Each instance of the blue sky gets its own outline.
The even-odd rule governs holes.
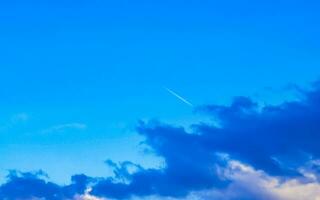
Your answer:
[[[157,120],[177,126],[183,126],[188,129],[189,125],[201,122],[206,123],[211,117],[195,111],[196,107],[214,104],[229,105],[234,96],[246,96],[257,102],[275,105],[296,98],[289,88],[295,85],[307,89],[320,75],[319,5],[318,1],[179,1],[103,1],[99,0],[89,1],[17,1],[0,1],[0,156],[0,182],[5,183],[5,177],[10,169],[29,172],[41,169],[47,173],[52,181],[58,184],[69,184],[71,175],[82,173],[90,177],[106,177],[113,173],[105,163],[108,158],[115,162],[130,161],[147,168],[157,168],[165,165],[166,153],[145,153],[145,136],[135,129],[141,121]],[[166,91],[166,86],[191,102],[195,107],[190,107]],[[151,149],[156,147],[147,142]],[[249,162],[251,167],[256,163]]]

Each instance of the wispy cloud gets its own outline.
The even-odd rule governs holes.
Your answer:
[[[0,132],[4,131],[8,131],[9,129],[22,124],[26,122],[30,119],[30,115],[26,113],[22,112],[21,113],[17,113],[12,115],[12,116],[7,119],[7,121],[2,124],[0,124]]]
[[[16,113],[18,114],[14,114],[11,118],[11,122],[13,123],[22,122],[28,121],[30,117],[27,113]]]
[[[67,123],[65,124],[61,124],[50,127],[46,129],[44,129],[40,132],[43,133],[50,133],[59,132],[63,132],[67,130],[85,130],[87,127],[87,125],[83,123]]]

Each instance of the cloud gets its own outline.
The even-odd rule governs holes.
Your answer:
[[[186,133],[183,128],[177,128],[166,125],[158,124],[145,124],[141,122],[138,128],[138,132],[146,137],[146,142],[154,151],[158,155],[164,158],[166,165],[161,169],[141,169],[131,174],[126,173],[127,180],[131,183],[114,183],[115,180],[110,178],[103,180],[93,186],[92,194],[99,196],[122,199],[130,197],[131,195],[144,196],[155,194],[162,196],[166,196],[181,197],[187,195],[189,191],[217,187],[221,187],[225,185],[225,181],[221,180],[217,174],[217,160],[213,152],[206,151],[202,146],[199,135],[191,134]]]
[[[225,176],[232,182],[226,189],[220,190],[211,190],[196,192],[188,196],[191,197],[196,197],[200,200],[216,199],[229,200],[248,199],[271,200],[315,200],[320,199],[320,184],[315,180],[305,180],[308,178],[303,176],[294,178],[286,179],[280,178],[282,177],[271,176],[261,170],[257,170],[250,166],[235,160],[229,160],[228,165],[224,170]]]
[[[11,118],[11,122],[13,123],[24,122],[29,120],[30,116],[26,113],[20,113],[13,115]]]
[[[78,195],[78,194],[74,196],[74,200],[106,200],[105,198],[101,198],[91,195],[90,193],[92,189],[92,188],[89,187],[89,188],[85,190],[84,194]]]
[[[75,195],[84,193],[86,189],[88,184],[92,179],[84,175],[75,175],[71,177],[72,182],[70,185],[64,186],[60,186],[52,182],[46,181],[47,176],[44,176],[43,172],[39,171],[40,172],[29,173],[31,172],[26,173],[14,171],[11,171],[8,176],[8,182],[0,186],[0,199],[15,200],[21,199],[22,200],[38,199],[53,200],[61,200],[72,199]]]
[[[243,200],[247,199],[266,200],[316,200],[320,199],[320,185],[318,181],[305,176],[287,179],[282,179],[281,177],[271,176],[261,170],[257,170],[250,166],[244,164],[239,161],[227,159],[227,165],[222,170],[220,176],[230,180],[230,184],[225,188],[221,189],[210,189],[191,192],[187,195],[183,197],[167,197],[156,195],[149,195],[144,197],[134,196],[127,199],[134,200],[210,200],[214,199],[227,200]],[[45,174],[41,172],[29,173],[11,172],[10,179],[10,184],[6,184],[0,188],[0,199],[43,200],[106,200],[108,198],[98,197],[91,194],[92,188],[88,185],[97,181],[83,175],[77,175],[72,178],[72,184],[65,186],[59,186],[41,179],[41,177],[47,178]]]
[[[13,114],[4,124],[0,124],[0,132],[6,131],[6,132],[11,128],[19,127],[19,125],[21,125],[28,121],[30,119],[30,115],[22,112],[22,113]]]
[[[302,200],[316,200],[320,199],[320,184],[315,180],[304,176],[288,179],[284,179],[281,177],[271,176],[261,170],[257,170],[250,166],[244,164],[239,161],[228,159],[226,167],[222,169],[222,173],[221,176],[230,180],[230,184],[224,189],[212,189],[196,191],[189,193],[187,196],[178,198],[170,197],[164,197],[153,195],[142,197],[132,197],[131,200],[210,200],[214,199],[225,200],[245,200],[249,199],[256,200]]]
[[[41,133],[48,133],[59,132],[63,132],[67,130],[85,130],[87,127],[87,125],[82,123],[69,123],[65,124],[62,124],[53,126],[48,128],[41,131]]]
[[[203,138],[206,138],[205,144],[208,151],[216,151],[225,152],[231,155],[235,158],[274,175],[295,175],[294,168],[302,164],[312,157],[320,157],[320,149],[317,141],[320,139],[319,130],[320,132],[320,92],[318,86],[313,91],[306,92],[303,100],[284,103],[278,106],[267,106],[259,110],[256,103],[245,97],[237,97],[230,106],[217,106],[215,105],[202,107],[201,110],[206,112],[213,116],[220,121],[221,127],[217,127],[208,125],[196,125]]]
[[[0,197],[9,199],[29,197],[35,198],[56,199],[78,198],[87,199],[162,199],[173,200],[177,199],[200,200],[218,199],[233,200],[246,199],[263,200],[267,199],[284,200],[295,200],[299,199],[314,200],[319,197],[320,148],[319,144],[320,134],[320,84],[316,82],[311,90],[302,92],[301,100],[285,102],[280,105],[262,107],[248,97],[236,97],[230,105],[210,105],[199,107],[197,111],[212,116],[212,123],[204,122],[192,125],[192,130],[188,131],[184,128],[155,121],[147,122],[140,122],[136,131],[145,138],[144,142],[153,152],[157,156],[163,158],[165,165],[159,169],[146,169],[136,164],[126,161],[117,164],[109,160],[105,162],[114,170],[114,176],[102,178],[91,178],[84,175],[74,176],[72,184],[65,186],[60,186],[35,176],[30,176],[25,174],[11,175],[7,183],[0,187]],[[54,127],[50,130],[57,131],[75,127],[82,128],[77,124],[67,124]]]
[[[151,169],[144,169],[132,174],[128,178],[129,183],[120,183],[111,178],[102,180],[93,187],[92,194],[99,196],[122,199],[132,196],[145,196],[152,195],[178,197],[183,197],[191,192],[214,188],[220,189],[233,180],[222,179],[218,169],[226,165],[216,154],[221,153],[227,154],[233,159],[238,160],[245,164],[272,176],[277,176],[285,178],[294,178],[304,175],[297,168],[304,166],[312,159],[319,158],[320,154],[319,140],[320,136],[320,93],[319,84],[315,84],[313,90],[305,91],[302,99],[290,102],[286,102],[277,106],[271,106],[259,107],[257,103],[246,97],[236,97],[230,106],[211,105],[198,108],[198,111],[211,115],[214,121],[218,121],[219,125],[203,123],[193,125],[194,131],[188,132],[182,127],[177,127],[156,122],[146,123],[141,122],[136,130],[146,138],[145,143],[150,146],[156,155],[164,159],[166,166],[159,170]]]
[[[1,186],[0,191],[0,199],[26,199],[39,198],[52,199],[57,199],[60,192],[60,187],[53,183],[47,182],[38,178],[43,174],[35,173],[23,173],[11,172],[8,177],[9,181]]]

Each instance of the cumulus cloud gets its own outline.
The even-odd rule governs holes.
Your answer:
[[[204,191],[194,192],[187,197],[188,200],[194,199],[201,200],[217,199],[224,200],[252,199],[263,200],[302,200],[316,200],[320,199],[320,184],[314,180],[306,180],[306,176],[284,179],[283,177],[271,176],[261,170],[257,170],[250,166],[244,164],[239,161],[231,160],[226,168],[223,170],[225,177],[232,181],[226,189],[220,190],[213,189]]]
[[[320,184],[314,180],[308,180],[308,178],[304,176],[284,179],[283,177],[271,176],[261,170],[257,170],[250,166],[244,164],[239,161],[231,160],[223,171],[225,176],[232,182],[226,189],[220,190],[212,190],[197,192],[189,196],[197,197],[199,200],[218,199],[233,200],[240,199],[279,200],[315,200],[320,199]]]
[[[192,192],[186,196],[181,198],[165,197],[161,197],[153,195],[141,198],[142,197],[132,197],[131,200],[210,200],[214,199],[225,200],[253,199],[260,200],[302,200],[316,200],[320,199],[320,184],[314,179],[310,179],[304,176],[293,178],[283,179],[283,177],[271,176],[261,170],[257,170],[250,166],[235,160],[228,160],[226,167],[222,169],[221,176],[231,181],[230,183],[225,189],[211,189]]]
[[[218,169],[226,165],[215,153],[226,153],[233,159],[238,160],[247,165],[271,175],[286,178],[294,178],[304,175],[298,168],[307,164],[313,158],[319,158],[320,149],[318,144],[320,129],[320,95],[319,84],[315,84],[313,90],[304,92],[302,99],[298,101],[286,102],[280,105],[260,107],[248,97],[236,97],[230,106],[211,105],[200,107],[199,111],[209,114],[219,125],[203,123],[193,125],[194,131],[188,132],[182,127],[177,127],[156,122],[146,123],[141,122],[136,130],[146,138],[145,143],[151,147],[155,154],[164,158],[166,166],[160,170],[148,169],[139,171],[129,176],[129,184],[116,182],[110,178],[101,181],[93,187],[92,194],[114,198],[127,198],[133,195],[138,196],[146,196],[154,194],[161,196],[182,197],[193,191],[225,187],[231,179],[222,179]],[[316,167],[314,172],[319,171]]]
[[[36,177],[21,175],[11,176],[8,182],[0,187],[0,196],[9,199],[29,197],[51,199],[80,198],[85,199],[168,199],[208,200],[215,199],[250,199],[263,200],[267,199],[292,200],[300,199],[315,200],[319,197],[319,169],[320,149],[319,145],[320,133],[320,84],[316,83],[311,91],[301,91],[301,99],[274,106],[260,106],[249,98],[245,97],[236,97],[230,105],[209,105],[200,107],[196,110],[212,117],[213,123],[204,122],[192,125],[192,130],[188,131],[184,128],[158,122],[140,122],[136,131],[145,138],[144,142],[153,151],[155,155],[163,158],[165,165],[159,169],[146,169],[141,166],[127,161],[117,164],[111,161],[106,162],[114,171],[115,176],[102,178],[90,178],[83,175],[74,177],[72,185],[64,186],[59,186]],[[70,125],[55,126],[54,130],[76,127],[83,127],[74,124]]]
[[[83,194],[87,186],[90,181],[90,178],[84,175],[76,175],[72,176],[72,184],[65,186],[60,186],[56,184],[46,180],[45,174],[41,171],[33,173],[28,172],[28,173],[19,172],[15,171],[11,171],[8,176],[8,182],[0,186],[0,199],[11,200],[27,200],[34,199],[57,200],[64,200],[71,199],[77,194]]]

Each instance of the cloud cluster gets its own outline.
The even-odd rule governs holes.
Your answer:
[[[20,200],[38,199],[53,200],[72,199],[75,194],[82,194],[85,190],[90,180],[90,178],[84,175],[76,175],[72,176],[72,183],[67,186],[60,186],[54,183],[46,181],[46,176],[42,171],[31,173],[24,173],[15,171],[11,171],[8,176],[8,182],[0,186],[0,199],[15,200]]]
[[[72,185],[65,186],[59,186],[53,183],[47,182],[37,176],[28,174],[10,174],[8,182],[0,187],[0,199],[21,199],[42,198],[51,200],[76,198],[81,199],[145,199],[197,199],[202,200],[215,199],[308,199],[313,200],[319,198],[320,188],[318,183],[320,167],[319,163],[320,151],[319,141],[320,137],[320,86],[317,82],[312,90],[304,91],[300,100],[286,102],[280,105],[259,107],[257,103],[246,97],[236,97],[230,106],[210,105],[201,107],[196,110],[211,115],[214,123],[205,123],[194,124],[190,133],[183,128],[158,122],[138,123],[137,132],[145,137],[145,142],[156,155],[164,158],[165,164],[161,169],[146,169],[129,161],[117,164],[107,160],[108,165],[113,167],[115,176],[103,178],[90,178],[83,175],[74,176]]]

